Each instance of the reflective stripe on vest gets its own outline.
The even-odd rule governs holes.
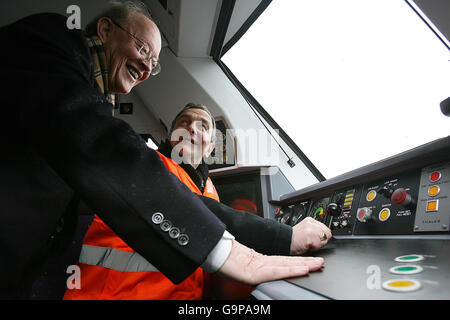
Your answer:
[[[108,247],[103,247],[83,244],[79,259],[79,262],[88,265],[99,266],[110,269],[123,272],[139,272],[144,271],[159,272],[159,270],[150,263],[143,257],[136,252],[130,252]],[[201,195],[202,194],[190,177],[184,170],[171,159],[164,156],[157,152],[163,162],[169,171],[176,175],[191,191]],[[219,198],[216,189],[208,176],[204,195],[219,201]]]
[[[158,272],[160,271],[156,268],[140,255],[135,252],[128,252],[116,249],[110,248],[87,245],[83,245],[80,256],[79,262],[90,265],[99,266],[123,272],[136,272],[147,271]]]

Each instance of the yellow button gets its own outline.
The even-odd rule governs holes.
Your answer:
[[[367,201],[371,201],[375,199],[376,195],[376,191],[373,190],[369,192],[368,193],[366,197]]]
[[[427,204],[426,208],[426,212],[429,212],[438,211],[438,200],[434,200],[432,201],[428,201]]]
[[[437,196],[435,195],[439,194],[440,190],[439,186],[431,186],[428,190],[428,195],[431,196]]]
[[[389,219],[390,215],[390,210],[386,208],[382,210],[381,210],[379,214],[379,220],[382,221],[387,221],[385,220]]]
[[[402,280],[404,281],[394,281],[390,283],[389,282],[389,286],[394,287],[409,287],[414,285],[415,284],[411,281],[406,281]]]
[[[391,291],[400,292],[407,292],[414,291],[420,288],[421,286],[420,282],[416,280],[410,279],[394,279],[386,281],[382,285],[383,289]]]

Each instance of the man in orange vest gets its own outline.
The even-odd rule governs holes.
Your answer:
[[[189,277],[179,284],[175,285],[166,277],[133,250],[100,219],[96,215],[85,237],[78,265],[81,271],[81,289],[67,289],[63,299],[158,299],[197,300],[203,298],[206,279],[206,274],[200,267]],[[218,203],[219,197],[213,184],[208,175],[208,167],[202,160],[210,154],[214,148],[215,122],[209,110],[203,105],[189,104],[175,117],[171,127],[171,141],[166,141],[161,144],[157,153],[168,170],[176,176],[195,193]],[[291,242],[294,238],[291,228],[253,215],[245,215],[241,212],[235,210],[227,212],[221,208],[214,208],[213,211],[231,227],[230,231],[237,235],[233,228],[240,224],[244,230],[245,226],[253,225],[261,231],[260,225],[264,225],[267,234],[275,235],[267,243],[278,242],[277,246],[267,249],[269,245],[261,243],[259,251],[269,250],[266,254],[288,254],[292,252]],[[162,221],[160,227],[166,229],[171,237],[179,236],[183,231],[171,226],[169,221]],[[249,287],[239,287],[240,294],[250,292]],[[206,206],[212,206],[209,201]],[[233,221],[234,217],[240,223]],[[284,251],[279,247],[284,245]],[[251,245],[253,240],[248,240]],[[178,159],[176,163],[173,158]]]
[[[91,250],[98,247],[107,248],[117,256],[123,252],[136,256],[137,254],[96,215],[85,237],[79,263],[81,271],[81,289],[67,289],[63,299],[156,299],[160,300],[167,299],[188,300],[201,299],[203,295],[204,279],[205,275],[203,270],[199,268],[183,282],[177,285],[173,284],[170,280],[157,270],[133,271],[118,267],[117,263],[109,262],[108,266],[100,265],[98,261],[89,260]],[[168,140],[161,144],[158,154],[168,170],[179,178],[193,192],[219,201],[219,197],[211,180],[208,176],[208,170],[206,164],[202,163],[200,158],[209,156],[214,147],[214,127],[215,123],[209,111],[202,105],[188,104],[175,118],[172,125],[171,132],[177,131],[182,133],[187,130],[193,130],[192,144],[189,146],[191,139],[179,139],[182,141],[173,141],[173,146]],[[186,163],[177,164],[171,157],[172,148],[178,145],[178,156],[184,157]],[[176,237],[175,232],[171,226],[167,226]]]

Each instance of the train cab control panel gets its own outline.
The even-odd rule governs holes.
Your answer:
[[[276,219],[281,222],[293,226],[306,217],[311,217],[327,225],[333,232],[334,236],[345,235],[406,235],[448,232],[450,217],[450,162],[425,167],[421,169],[387,177],[360,185],[353,185],[318,198],[314,198],[281,207],[276,213]]]
[[[332,230],[333,238],[319,251],[305,254],[311,256],[322,256],[326,260],[323,271],[310,273],[308,276],[259,285],[253,296],[263,295],[265,299],[302,299],[310,297],[317,299],[450,299],[450,137],[446,137],[398,155],[303,189],[281,196],[273,218],[293,227],[308,216],[325,224]]]

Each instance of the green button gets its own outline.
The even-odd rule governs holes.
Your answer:
[[[405,265],[403,266],[397,266],[390,268],[390,272],[394,274],[414,274],[419,273],[423,271],[423,269],[421,266],[415,265]]]
[[[409,256],[401,257],[400,260],[408,260],[408,261],[410,260],[414,260],[420,257],[416,256],[412,255],[414,256]]]
[[[400,262],[414,262],[423,260],[425,258],[421,255],[420,255],[412,254],[414,255],[410,255],[400,256],[396,258],[395,257],[395,261]]]
[[[413,271],[417,269],[416,267],[400,267],[395,269],[398,271],[404,272],[407,271]]]

